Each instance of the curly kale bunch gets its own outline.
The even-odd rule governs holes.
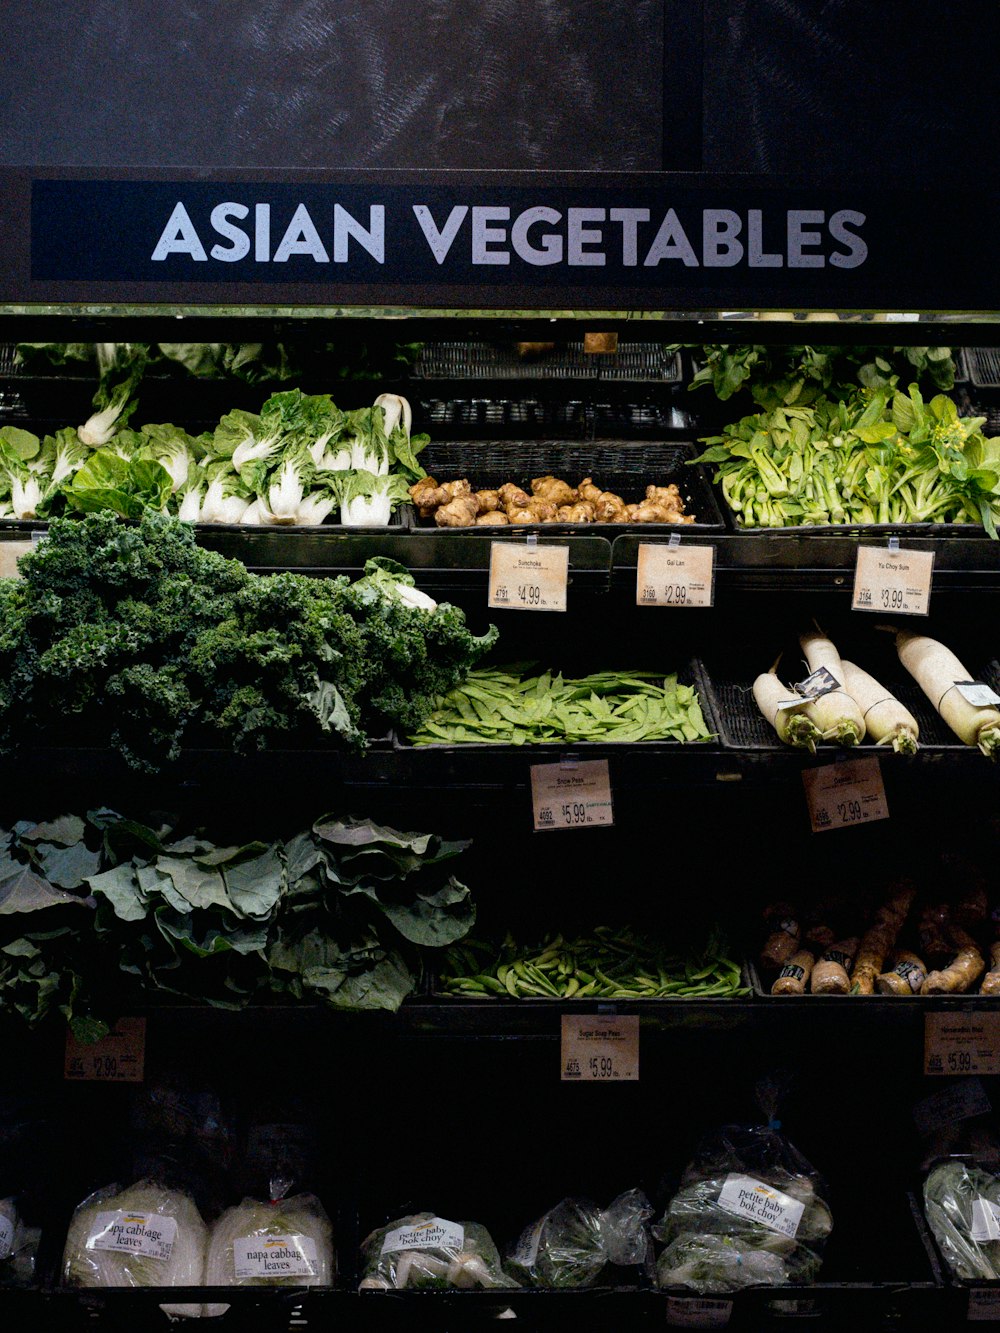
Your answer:
[[[153,772],[175,758],[192,738],[224,743],[239,751],[264,748],[276,739],[325,734],[357,750],[393,724],[407,729],[421,722],[433,696],[453,687],[495,642],[496,630],[477,639],[467,630],[461,610],[446,605],[415,608],[396,595],[412,581],[403,569],[391,578],[376,560],[368,576],[352,586],[346,577],[318,579],[296,574],[252,575],[242,564],[198,547],[190,525],[152,513],[133,526],[103,512],[80,519],[53,519],[47,539],[20,561],[21,580],[0,580],[0,752],[9,752],[28,739],[88,739],[118,749],[131,766]]]

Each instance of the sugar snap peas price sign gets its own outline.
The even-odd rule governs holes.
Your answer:
[[[925,1014],[924,1071],[926,1075],[951,1076],[1000,1074],[1000,1013],[977,1011],[959,1013],[954,1011],[933,1011]]]
[[[858,548],[851,610],[906,615],[928,615],[934,559],[934,552],[899,549],[893,541],[887,548],[864,544]]]
[[[606,826],[613,825],[613,809],[608,760],[575,761],[565,760],[560,763],[530,766],[534,831]]]
[[[569,547],[560,545],[540,545],[530,541],[526,544],[510,541],[496,541],[491,543],[488,595],[488,608],[534,611],[566,611],[569,559]]]
[[[714,547],[705,545],[683,546],[673,540],[669,543],[641,543],[638,549],[636,595],[636,604],[645,607],[712,607],[714,599]]]
[[[803,770],[802,775],[813,833],[860,825],[890,817],[879,762],[876,757],[865,757]]]
[[[561,1017],[561,1081],[592,1082],[639,1081],[639,1019],[637,1015],[628,1016],[583,1014],[567,1015]]]

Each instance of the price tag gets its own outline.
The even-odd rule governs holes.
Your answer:
[[[68,1031],[66,1040],[64,1078],[76,1081],[143,1082],[146,1023],[145,1017],[120,1018],[108,1036],[92,1043],[81,1043]]]
[[[981,682],[964,681],[955,683],[954,687],[967,702],[976,707],[988,707],[1000,704],[1000,696],[987,684]]]
[[[569,546],[527,545],[511,541],[496,541],[491,543],[488,597],[489,609],[566,611],[569,559]]]
[[[978,1078],[973,1077],[948,1087],[917,1103],[913,1108],[912,1115],[918,1133],[925,1136],[961,1120],[989,1114],[993,1108],[983,1085]]]
[[[879,762],[876,757],[867,757],[803,770],[802,775],[813,832],[869,823],[890,817]]]
[[[530,770],[535,831],[612,825],[614,821],[608,760],[591,760],[582,762],[533,765]]]
[[[17,560],[22,556],[31,552],[34,548],[35,543],[30,540],[13,540],[0,542],[0,577],[20,578],[21,575],[17,567]]]
[[[711,607],[714,601],[714,546],[671,546],[666,543],[641,543],[638,550],[636,594],[636,604],[640,606]]]
[[[891,551],[885,547],[866,545],[858,548],[852,604],[852,610],[913,615],[928,615],[934,553],[910,550]]]
[[[933,1011],[925,1014],[924,1075],[991,1075],[1000,1073],[1000,1013],[986,1012],[974,1012]]]
[[[820,666],[800,682],[794,685],[793,689],[803,698],[811,701],[820,698],[841,688],[837,680],[825,666]]]
[[[666,1304],[666,1321],[669,1326],[692,1328],[722,1328],[728,1325],[732,1317],[733,1301],[709,1298],[668,1296]]]
[[[639,1081],[639,1017],[635,1016],[589,1015],[563,1015],[561,1031],[561,1080],[579,1082]]]
[[[968,1321],[993,1321],[1000,1320],[1000,1288],[974,1287],[969,1292],[967,1316]]]

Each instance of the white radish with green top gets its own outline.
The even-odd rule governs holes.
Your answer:
[[[866,733],[866,723],[860,707],[845,687],[843,664],[836,645],[817,626],[799,636],[799,642],[811,674],[824,667],[839,687],[813,699],[811,716],[825,739],[846,746],[852,746],[864,740]]]
[[[879,745],[891,745],[896,753],[913,754],[918,750],[919,725],[911,713],[891,692],[869,673],[846,659],[841,659],[845,687],[861,709],[868,736]]]
[[[775,730],[782,741],[795,748],[804,748],[814,753],[817,742],[822,739],[821,732],[811,718],[811,703],[794,692],[778,678],[776,664],[769,671],[760,673],[754,682],[753,689],[754,698],[763,715]]]
[[[946,645],[931,637],[899,629],[896,633],[896,648],[901,663],[917,682],[938,713],[954,733],[964,744],[977,747],[992,760],[1000,758],[1000,712],[994,705],[978,705],[968,702],[956,685],[974,680],[963,663]]]

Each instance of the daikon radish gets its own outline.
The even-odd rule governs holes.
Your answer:
[[[891,745],[896,753],[913,754],[918,750],[919,725],[912,714],[891,693],[866,671],[846,659],[841,659],[845,686],[861,710],[867,733],[878,745]]]
[[[798,640],[806,659],[810,674],[824,667],[836,683],[837,688],[812,700],[810,716],[822,732],[823,738],[847,746],[859,743],[866,737],[866,726],[862,711],[846,688],[842,661],[835,645],[816,625],[813,630],[803,633]]]
[[[778,676],[776,663],[771,669],[758,675],[753,686],[754,698],[763,715],[773,727],[781,740],[792,747],[807,749],[814,754],[817,741],[822,740],[822,733],[812,718],[812,703],[783,684]]]
[[[994,705],[976,705],[969,702],[956,687],[957,683],[972,682],[971,675],[956,655],[937,639],[903,630],[896,630],[896,648],[901,663],[914,678],[942,718],[963,743],[976,746],[991,759],[997,759],[1000,754],[1000,712]]]

